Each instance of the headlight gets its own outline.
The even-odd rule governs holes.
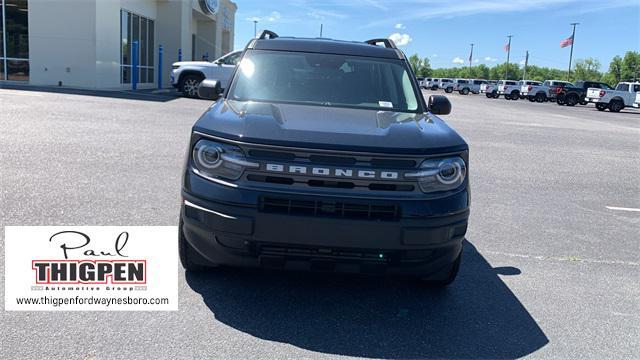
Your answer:
[[[240,148],[236,146],[210,140],[202,139],[197,142],[193,150],[192,156],[195,167],[196,173],[211,180],[219,179],[228,180],[237,180],[242,174],[245,168],[250,168],[259,167],[258,163],[251,162],[246,160],[244,154]]]
[[[426,193],[438,192],[452,190],[457,188],[464,183],[466,175],[466,166],[463,159],[457,156],[448,158],[436,159],[429,159],[424,161],[420,166],[420,171],[413,173],[406,173],[405,178],[416,179],[422,191]]]

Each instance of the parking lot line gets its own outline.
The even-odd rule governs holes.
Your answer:
[[[639,212],[640,212],[640,208],[630,208],[618,207],[606,206],[607,209],[621,211]]]

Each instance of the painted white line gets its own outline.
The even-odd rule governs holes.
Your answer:
[[[621,211],[638,212],[640,212],[640,208],[630,208],[618,207],[606,206],[607,209]]]

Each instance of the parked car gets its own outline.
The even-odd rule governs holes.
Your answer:
[[[595,103],[598,110],[603,111],[608,109],[612,112],[618,112],[627,107],[633,107],[638,108],[640,105],[640,82],[621,82],[616,86],[615,90],[607,90],[596,88],[589,88],[587,91],[587,95],[584,101]]]
[[[585,100],[587,93],[588,88],[596,88],[606,90],[614,90],[607,84],[602,82],[586,81],[576,81],[575,85],[571,86],[566,86],[560,90],[559,89],[556,98],[556,103],[559,105],[563,105],[574,106],[577,104],[585,105],[589,102]]]
[[[420,83],[420,87],[424,89],[428,89],[429,87],[429,85],[432,80],[432,78],[424,78]]]
[[[470,92],[474,94],[479,94],[480,92],[481,86],[487,83],[487,80],[474,79],[470,79],[465,82],[458,83],[458,85],[453,89],[464,95],[468,95]]]
[[[200,97],[215,100],[193,125],[183,169],[178,245],[180,260],[186,270],[192,272],[219,265],[296,270],[312,270],[397,275],[417,278],[429,285],[446,286],[454,280],[458,271],[469,217],[469,148],[464,139],[439,117],[450,113],[451,105],[445,96],[432,95],[426,103],[406,57],[390,39],[375,39],[360,43],[325,39],[280,38],[274,33],[266,30],[247,45],[241,62],[227,91],[223,92],[218,81],[205,79],[199,88]],[[346,77],[343,68],[352,69]]]
[[[510,99],[510,91],[514,89],[518,90],[518,96],[519,94],[519,82],[512,80],[500,80],[497,84],[497,88],[493,88],[491,93],[493,98],[497,98],[501,95],[504,95],[506,99]]]
[[[452,93],[453,91],[457,91],[459,83],[460,84],[464,84],[468,83],[468,80],[466,79],[454,79],[453,81],[444,85],[444,91],[447,93]]]
[[[524,87],[530,85],[536,85],[538,86],[543,84],[539,81],[527,80],[520,80],[514,85],[505,85],[503,88],[503,92],[505,99],[510,100],[516,100],[524,98],[521,92]]]
[[[200,83],[205,79],[212,79],[219,80],[223,88],[226,88],[236,66],[242,55],[242,51],[234,51],[212,62],[206,61],[186,61],[176,62],[172,64],[171,80],[172,86],[178,89],[185,96],[194,98],[197,97],[197,90]]]
[[[489,91],[487,91],[492,85],[496,85],[497,83],[498,82],[493,80],[489,80],[484,83],[480,85],[480,93],[483,93],[485,94]]]
[[[561,89],[567,86],[572,86],[574,85],[566,81],[554,80],[545,80],[542,84],[538,85],[530,84],[526,84],[522,85],[521,90],[521,95],[525,97],[532,102],[536,102],[555,101],[556,96],[559,91],[558,89]]]
[[[437,84],[437,88],[440,89],[444,89],[450,84],[453,82],[453,79],[444,78],[440,78]]]
[[[423,83],[425,79],[424,77],[418,77],[416,78],[419,85],[419,87],[423,88],[421,87],[423,87]]]

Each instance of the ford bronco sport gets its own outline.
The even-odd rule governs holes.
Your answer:
[[[442,286],[453,282],[458,270],[469,213],[469,165],[468,146],[462,138],[435,114],[449,114],[451,105],[444,96],[433,95],[426,104],[407,59],[390,39],[376,39],[363,42],[278,37],[274,32],[265,31],[248,43],[228,87],[222,92],[221,84],[214,80],[204,80],[199,89],[199,96],[216,100],[193,126],[183,177],[179,240],[180,258],[185,269],[193,271],[209,266],[223,265],[417,276],[430,285]]]

